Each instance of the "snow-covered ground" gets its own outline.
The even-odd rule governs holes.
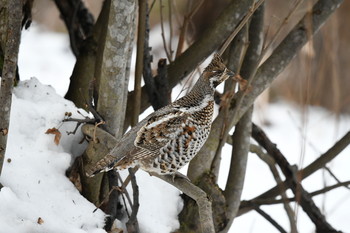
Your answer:
[[[103,228],[104,213],[100,211],[93,212],[95,206],[82,197],[65,175],[65,171],[77,155],[83,150],[85,145],[78,144],[82,137],[81,133],[67,136],[66,132],[74,129],[75,123],[61,123],[66,111],[70,112],[76,117],[80,117],[74,104],[62,98],[67,89],[75,58],[70,52],[68,39],[66,35],[46,32],[34,26],[24,33],[20,50],[19,66],[21,78],[26,80],[21,82],[14,91],[9,139],[5,162],[0,181],[5,186],[0,192],[0,233],[23,232],[104,232]],[[257,108],[254,118],[258,124],[262,114],[272,125],[264,128],[271,139],[287,157],[290,163],[306,166],[331,146],[350,129],[350,116],[335,116],[323,109],[313,107],[303,110],[289,103],[279,102],[268,106],[262,111]],[[181,211],[182,205],[179,191],[166,183],[139,170],[136,177],[140,188],[140,209],[138,215],[141,232],[148,233],[165,233],[173,231],[179,226],[176,216]],[[325,211],[328,220],[337,229],[345,232],[350,230],[350,198],[349,189],[340,188],[315,198],[316,203]],[[253,154],[250,154],[243,196],[246,200],[258,195],[275,184],[268,167]],[[230,232],[278,232],[259,215],[253,211],[236,219]],[[346,148],[329,166],[341,181],[350,181],[349,163],[350,148]],[[307,191],[313,191],[336,182],[326,173],[319,171],[302,182]],[[283,226],[288,230],[288,221],[282,206],[262,207]],[[298,225],[300,232],[313,232],[313,225],[300,208],[298,212]],[[222,172],[219,178],[219,185],[224,188],[229,161],[229,147],[227,147],[222,158]],[[46,134],[47,129],[57,127],[63,135],[58,146],[54,142],[54,135]],[[87,114],[82,110],[78,111]]]

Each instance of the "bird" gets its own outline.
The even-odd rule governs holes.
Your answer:
[[[229,78],[235,78],[235,73],[228,69],[219,55],[215,54],[211,62],[204,70],[190,92],[172,103],[152,113],[141,122],[134,138],[134,143],[133,148],[124,155],[115,156],[110,153],[103,158],[94,166],[89,168],[86,172],[87,176],[92,176],[98,173],[114,169],[121,170],[132,167],[138,167],[147,172],[162,175],[173,175],[190,161],[199,151],[208,138],[211,128],[214,109],[214,94],[217,86]],[[241,82],[243,80],[236,80]]]

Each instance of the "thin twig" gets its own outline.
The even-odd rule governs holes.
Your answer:
[[[151,52],[151,48],[149,46],[149,34],[150,30],[149,19],[149,13],[147,13],[145,19],[145,31],[144,42],[144,46],[143,63],[144,61],[143,70],[143,77],[145,84],[146,92],[149,100],[154,109],[155,110],[160,109],[159,108],[164,106],[162,100],[163,100],[160,93],[156,86],[155,81],[153,77],[151,65],[153,58],[150,52]],[[150,12],[147,10],[148,6],[147,0],[146,2],[146,12]],[[128,127],[128,125],[125,126]]]
[[[121,187],[120,187],[122,190],[126,188],[126,187],[129,183],[131,181],[132,177],[130,174],[130,170],[129,173],[129,174],[122,183]],[[139,169],[138,167],[134,167],[132,171],[134,175],[138,170]]]
[[[139,7],[138,12],[139,10],[138,23],[137,43],[136,62],[135,72],[134,89],[134,102],[133,113],[131,122],[131,126],[133,126],[137,124],[139,115],[140,115],[141,101],[141,79],[143,70],[144,58],[144,49],[145,49],[144,45],[146,29],[146,14],[147,8],[146,4],[147,0],[139,0]]]
[[[123,186],[121,187],[118,186],[118,190],[122,192],[122,195],[123,193],[126,197],[130,206],[132,206],[132,201],[128,192],[126,189],[126,186],[122,189]],[[117,176],[119,181],[122,185],[124,183],[121,177],[119,172],[118,171]],[[125,207],[127,210],[126,206],[125,204]],[[128,217],[130,218],[129,214]]]
[[[291,198],[287,198],[286,200],[280,199],[276,199],[272,197],[273,198],[259,199],[254,199],[247,201],[242,201],[241,204],[242,207],[253,206],[253,207],[263,205],[269,205],[280,204],[284,202],[285,201],[291,202],[296,201],[295,197]],[[329,186],[322,188],[322,189],[311,192],[310,191],[310,196],[314,197],[315,196],[323,194],[333,190],[337,188],[342,187],[348,188],[350,184],[350,181],[345,181],[347,182],[342,182]]]
[[[96,131],[98,127],[98,126],[103,125],[106,123],[103,121],[96,123],[95,124],[93,136],[93,141],[94,143],[98,143],[98,141],[96,137]]]
[[[265,0],[259,0],[258,2],[254,2],[253,6],[248,10],[248,12],[236,28],[230,35],[224,43],[218,52],[219,56],[220,54],[221,56],[226,49],[233,39],[237,34],[243,27],[246,24],[253,14],[259,7],[264,1]]]
[[[283,229],[283,227],[276,222],[272,217],[258,207],[254,208],[256,211],[258,213],[268,221],[278,230],[279,230],[279,232],[283,233],[287,233],[287,231]]]
[[[261,51],[253,51],[253,53],[257,53],[251,56],[257,56],[259,57],[255,59],[254,64],[249,64],[249,69],[245,74],[242,74],[248,76],[243,79],[239,76],[238,81],[239,81],[241,90],[245,90],[240,93],[240,95],[237,95],[237,99],[235,102],[236,108],[238,109],[241,107],[243,99],[246,94],[250,92],[251,88],[251,84],[254,78],[259,66],[261,56]],[[219,52],[223,53],[226,48],[229,45],[225,43],[229,42],[227,41],[232,41],[235,36],[236,36],[238,32],[239,31],[235,32],[237,30],[241,30],[246,23],[247,23],[254,13],[264,2],[264,0],[261,0],[257,2],[254,2],[253,6],[250,8],[248,12],[235,30],[225,42]],[[230,119],[235,119],[237,113],[230,117],[232,118]],[[259,50],[260,45],[255,45],[258,47],[255,49]],[[228,127],[232,126],[234,125],[230,122]],[[256,22],[257,24],[260,22]],[[249,59],[248,62],[249,63]]]
[[[66,118],[61,121],[64,122],[76,122],[81,124],[90,123],[90,124],[95,123],[96,120],[93,118],[85,117],[87,118],[82,119],[76,118]]]
[[[168,0],[168,12],[169,28],[170,33],[169,44],[169,51],[171,60],[168,61],[171,62],[173,61],[173,55],[174,51],[172,49],[173,30],[172,15],[172,6],[171,1],[173,0]]]
[[[187,5],[188,7],[189,12],[184,17],[183,24],[180,32],[177,49],[176,54],[175,56],[178,57],[182,52],[186,36],[189,23],[194,15],[202,5],[204,2],[204,0],[200,0],[200,2],[195,4],[194,8],[190,10],[189,6],[191,5],[192,1],[193,0],[189,0]]]
[[[180,25],[181,24],[180,20],[180,16],[177,4],[177,1],[170,1],[171,5],[172,3],[172,8],[174,9],[173,13],[176,20],[177,25]]]
[[[291,9],[292,9],[284,19],[282,23],[280,25],[277,30],[268,44],[263,46],[262,54],[261,59],[266,55],[266,53],[272,45],[276,40],[283,28],[288,22],[293,14],[294,14],[303,1],[304,0],[297,0],[294,5]]]
[[[148,9],[148,14],[150,14],[150,12],[151,12],[156,1],[157,0],[153,0],[151,4],[149,11]]]
[[[341,182],[336,176],[330,169],[330,167],[329,169],[326,165],[324,168],[330,175],[331,176],[339,183],[341,183]],[[345,186],[346,188],[350,189],[349,187]]]
[[[324,188],[310,193],[311,196],[317,196],[315,195],[323,194],[332,190],[339,187],[344,187],[348,189],[349,189],[350,181],[345,181],[347,182],[340,182],[336,184],[330,186],[324,187]]]
[[[292,181],[289,185],[294,194],[302,208],[309,217],[311,221],[315,224],[317,232],[337,232],[326,220],[324,215],[321,212],[312,199],[310,195],[303,187],[299,181],[296,175],[297,173],[295,167],[290,165],[283,154],[279,150],[274,143],[273,144],[261,128],[254,124],[253,125],[252,136],[275,160],[281,169],[286,178]]]
[[[349,131],[338,141],[329,149],[325,153],[320,156],[313,162],[303,169],[298,172],[298,176],[303,178],[304,179],[312,174],[316,171],[323,167],[329,162],[332,160],[344,150],[350,143],[350,131]]]
[[[220,137],[219,144],[216,150],[215,155],[212,162],[211,169],[212,170],[214,174],[218,176],[221,153],[222,149],[226,142],[229,131],[231,130],[230,123],[231,118],[229,118],[229,114],[230,103],[235,93],[235,85],[232,85],[229,91],[228,90],[222,99],[222,100],[226,100],[221,102],[220,106],[222,107],[220,114],[224,115],[221,127],[221,132]],[[242,47],[242,53],[241,51],[238,67],[237,65],[235,73],[239,75],[241,67],[249,45],[248,40],[249,40],[248,35],[249,33],[248,28],[248,24],[245,29],[240,31],[241,34],[242,32],[241,38],[243,42]]]
[[[313,174],[315,172],[322,168],[329,162],[342,152],[350,143],[350,131],[346,134],[329,149],[328,151],[321,155],[313,162],[303,169],[299,170],[297,173],[297,177],[298,177],[302,180]],[[279,189],[277,185],[269,190],[251,200],[253,202],[260,200],[267,200],[273,198],[279,194]],[[240,215],[250,210],[252,208],[244,209],[245,208],[244,203],[242,206],[241,204],[239,215]],[[228,139],[227,143],[232,145],[232,141],[230,136]],[[291,180],[287,180],[283,182],[286,185]]]
[[[264,161],[269,167],[273,175],[280,190],[281,199],[289,220],[291,229],[291,232],[296,233],[297,231],[297,226],[295,220],[295,214],[291,207],[289,205],[288,196],[287,198],[285,184],[283,183],[278,171],[276,167],[276,163],[274,159],[269,155],[263,152],[261,148],[262,147],[260,147],[253,144],[250,147],[250,151],[258,155],[260,159]]]
[[[164,26],[163,11],[163,6],[164,8],[162,1],[163,0],[158,1],[160,2],[160,13],[161,29],[161,33],[163,44],[164,49],[168,60],[171,61],[172,61],[171,56],[167,48],[167,43],[166,43]]]
[[[135,174],[133,168],[130,168],[128,169],[129,173],[130,178],[131,176],[131,181],[133,193],[133,202],[131,208],[131,214],[129,217],[129,219],[126,224],[128,233],[132,233],[135,232],[135,233],[139,232],[139,227],[137,219],[137,215],[139,207],[139,189],[136,180]]]
[[[114,190],[119,190],[119,187],[115,186],[116,187],[112,187],[106,196],[99,205],[97,205],[95,209],[93,210],[93,214],[94,213],[104,204],[109,200],[109,197]]]

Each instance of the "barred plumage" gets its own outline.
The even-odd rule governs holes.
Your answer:
[[[173,174],[179,169],[189,162],[198,152],[208,138],[211,127],[214,103],[214,97],[215,87],[230,77],[233,77],[234,73],[227,69],[218,55],[215,55],[211,63],[207,66],[191,91],[185,96],[176,101],[171,104],[164,107],[151,114],[146,122],[137,133],[134,143],[135,148],[119,160],[115,162],[115,157],[108,155],[103,159],[93,168],[86,172],[90,175],[111,169],[123,169],[129,167],[137,166],[146,171],[161,174]]]

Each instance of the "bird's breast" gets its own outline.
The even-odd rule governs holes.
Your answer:
[[[212,118],[214,110],[214,101],[212,100],[213,101],[209,101],[205,107],[198,111],[193,112],[191,117],[192,119],[200,124],[205,125],[211,124],[212,120]]]

